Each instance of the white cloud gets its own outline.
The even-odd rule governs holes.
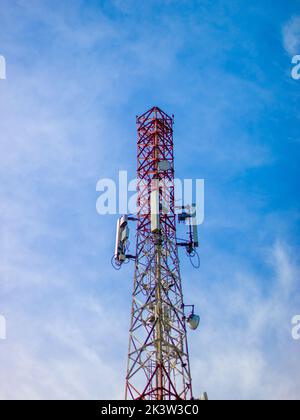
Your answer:
[[[296,287],[300,272],[294,255],[287,245],[278,241],[267,255],[272,270],[269,275],[256,277],[241,268],[235,275],[223,268],[230,280],[220,278],[209,291],[201,290],[201,296],[198,292],[200,305],[203,309],[203,326],[197,337],[191,336],[191,344],[192,367],[195,389],[199,393],[204,390],[208,391],[211,399],[300,399],[300,385],[297,353],[299,344],[291,339],[291,319],[296,309]]]
[[[10,315],[8,340],[0,345],[1,360],[0,369],[1,378],[6,378],[0,381],[0,399],[60,399],[101,399],[122,398],[124,390],[124,384],[122,372],[122,358],[110,356],[115,353],[112,346],[111,331],[105,317],[111,315],[109,310],[101,311],[101,315],[93,310],[84,309],[83,305],[78,302],[76,323],[57,308],[60,313],[52,314],[53,318],[40,316],[39,319],[27,318],[25,312],[21,312]],[[81,316],[90,315],[89,322],[80,320],[79,312]],[[122,325],[114,325],[118,328],[122,329]],[[63,310],[68,311],[67,306]]]
[[[295,16],[284,26],[283,33],[283,38],[284,46],[287,52],[292,56],[297,55],[295,54],[300,54],[300,16]]]

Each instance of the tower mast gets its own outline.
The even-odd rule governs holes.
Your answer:
[[[174,118],[169,116],[159,108],[155,107],[137,118],[138,144],[137,151],[138,205],[134,285],[133,289],[127,375],[126,380],[126,399],[157,400],[185,400],[192,399],[192,385],[187,338],[187,332],[178,254],[176,227],[174,172],[174,156],[173,133]]]

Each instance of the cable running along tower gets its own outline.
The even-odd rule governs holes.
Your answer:
[[[137,119],[138,142],[137,146],[138,212],[136,216],[124,216],[118,220],[117,229],[116,249],[113,261],[115,268],[119,269],[127,260],[133,260],[135,264],[134,284],[132,298],[132,304],[126,384],[126,399],[141,400],[191,400],[193,395],[187,336],[187,324],[192,329],[197,329],[200,319],[194,312],[194,306],[190,315],[186,317],[179,264],[178,247],[185,247],[189,256],[194,257],[197,253],[198,241],[195,209],[193,205],[180,208],[178,220],[185,223],[189,228],[188,240],[179,242],[177,238],[177,210],[175,206],[173,129],[174,117],[170,117],[156,106]],[[136,235],[136,255],[128,255],[129,221],[137,222]]]

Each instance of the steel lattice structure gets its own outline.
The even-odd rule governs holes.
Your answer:
[[[188,348],[186,320],[185,315],[176,236],[176,221],[174,191],[174,165],[173,132],[174,119],[156,107],[137,118],[138,140],[138,197],[137,236],[133,300],[131,316],[130,336],[126,385],[126,399],[165,400],[192,400],[192,386]],[[159,229],[154,233],[151,224],[151,192],[156,189],[159,191]],[[162,161],[164,165],[163,171],[161,167]]]

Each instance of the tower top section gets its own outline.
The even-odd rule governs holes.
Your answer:
[[[174,120],[174,115],[171,117],[163,111],[158,107],[157,106],[152,108],[140,116],[137,116],[137,123],[140,129],[144,127],[149,123],[154,120],[159,120],[163,122],[171,128],[173,128]]]

